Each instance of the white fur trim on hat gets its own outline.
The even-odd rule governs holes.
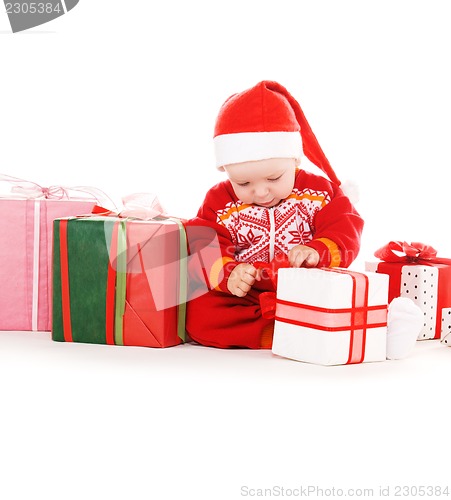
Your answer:
[[[221,170],[224,165],[274,158],[293,158],[300,159],[302,154],[302,139],[299,132],[245,132],[243,133],[234,133],[219,135],[214,138],[214,142],[216,161],[216,167]]]

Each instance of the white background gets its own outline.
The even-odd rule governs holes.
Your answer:
[[[296,97],[340,179],[354,181],[361,190],[357,207],[366,221],[362,250],[355,268],[372,259],[373,250],[391,240],[423,241],[437,248],[440,256],[451,257],[449,188],[451,115],[450,34],[447,1],[315,1],[150,1],[81,0],[78,6],[57,20],[22,33],[12,34],[2,6],[0,12],[0,172],[48,185],[90,185],[102,189],[117,201],[133,192],[154,192],[171,215],[193,217],[209,187],[224,178],[214,168],[212,142],[214,120],[221,104],[228,96],[269,78],[280,82]],[[187,346],[164,350],[56,344],[44,333],[1,333],[0,338],[1,408],[0,419],[1,498],[133,498],[242,498],[248,488],[299,487],[373,488],[376,497],[380,486],[411,485],[446,485],[449,480],[449,411],[445,409],[451,370],[451,350],[435,342],[419,342],[413,355],[404,361],[347,367],[323,368],[275,358],[270,352],[226,351]]]

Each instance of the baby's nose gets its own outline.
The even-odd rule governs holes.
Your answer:
[[[269,191],[269,189],[267,185],[258,185],[255,190],[255,194],[257,197],[261,197],[267,195]]]

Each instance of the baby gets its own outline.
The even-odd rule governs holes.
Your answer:
[[[258,263],[269,263],[276,259],[286,258],[291,267],[348,267],[358,254],[363,226],[362,218],[340,187],[340,183],[309,125],[299,104],[283,86],[274,81],[262,81],[253,87],[230,97],[223,105],[217,117],[214,139],[217,168],[226,172],[228,179],[209,189],[196,217],[187,223],[190,230],[197,229],[198,238],[189,238],[191,253],[199,252],[205,244],[201,228],[213,230],[217,236],[219,257],[202,269],[191,270],[191,283],[207,283],[209,291],[188,302],[187,319],[187,330],[192,339],[203,345],[225,348],[235,347],[260,348],[271,348],[274,322],[262,316],[259,297],[263,291],[275,291],[273,282],[259,271]],[[299,168],[303,154],[326,175],[317,175]]]

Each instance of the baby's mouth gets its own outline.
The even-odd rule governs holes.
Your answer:
[[[265,207],[267,208],[272,206],[276,204],[275,201],[274,197],[273,199],[270,200],[270,201],[262,203],[256,203],[260,206]]]

